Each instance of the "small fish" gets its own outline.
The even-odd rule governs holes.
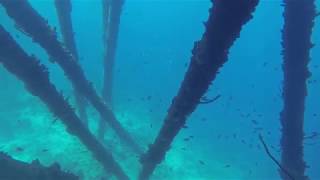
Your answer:
[[[220,98],[222,96],[220,94],[211,99],[209,99],[206,97],[205,96],[201,98],[200,102],[198,103],[201,104],[208,104],[214,102]]]
[[[234,140],[235,139],[237,138],[237,134],[235,132],[233,135]]]
[[[150,95],[145,98],[149,101],[150,101],[152,97],[152,95],[151,97]]]
[[[314,139],[320,135],[316,132],[312,132],[311,135],[305,136],[304,135],[304,139]]]
[[[255,120],[251,120],[251,121],[254,125],[258,125],[258,122]]]
[[[189,127],[187,125],[183,125],[183,127],[181,128],[187,129]]]
[[[42,152],[48,152],[48,149],[42,149]]]
[[[18,147],[17,146],[16,151],[20,152],[24,151],[24,148],[20,147]]]
[[[206,118],[202,118],[201,121],[203,121],[203,122],[207,120]]]
[[[227,168],[232,167],[228,164],[223,167]]]
[[[183,140],[185,141],[189,141],[191,139],[189,138],[184,138]]]
[[[56,117],[52,120],[52,124],[55,124],[57,122],[58,118]]]
[[[205,163],[201,160],[199,160],[199,162],[201,165],[205,165]]]

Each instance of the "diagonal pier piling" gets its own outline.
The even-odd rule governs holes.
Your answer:
[[[284,106],[281,115],[282,134],[281,141],[281,154],[282,158],[281,162],[282,166],[286,168],[293,177],[300,180],[309,179],[304,175],[305,173],[306,165],[303,159],[303,146],[304,130],[303,132],[305,102],[305,98],[307,94],[307,80],[310,75],[308,68],[308,64],[310,60],[310,49],[312,48],[311,37],[315,16],[316,18],[315,1],[313,0],[284,0],[284,26],[282,31],[283,61],[284,80],[283,83],[283,94]],[[285,174],[280,172],[283,180],[291,180],[291,178]]]
[[[65,45],[72,54],[77,61],[79,62],[79,58],[77,49],[75,41],[72,22],[71,13],[72,9],[72,5],[70,0],[55,0],[55,5],[59,21],[60,27],[62,33],[63,41]],[[84,97],[76,90],[74,90],[75,97],[79,115],[80,119],[87,125],[86,102]]]
[[[219,69],[220,69],[227,60],[229,48],[233,45],[234,41],[238,38],[243,25],[247,23],[252,18],[252,14],[259,1],[260,0],[212,0],[213,6],[209,11],[209,18],[205,25],[205,32],[201,40],[195,43],[192,53],[191,63],[186,73],[177,95],[173,100],[161,129],[153,144],[149,148],[146,154],[141,157],[142,169],[138,178],[141,180],[149,179],[157,165],[165,158],[165,154],[170,148],[171,143],[180,130],[184,126],[188,116],[195,110],[201,99],[207,90],[211,82],[215,79]]]
[[[49,74],[45,66],[40,64],[40,61],[33,56],[27,55],[4,28],[0,24],[0,63],[10,72],[23,82],[27,90],[33,95],[39,97],[52,113],[62,121],[67,128],[67,131],[71,134],[76,136],[92,153],[95,158],[104,166],[105,170],[110,172],[115,175],[118,179],[123,180],[129,179],[120,166],[114,159],[111,153],[104,148],[82,123],[75,113],[73,109],[65,99],[62,94],[58,92],[54,85],[49,81]]]
[[[69,51],[65,48],[62,45],[57,39],[56,33],[54,29],[49,26],[45,19],[40,16],[32,7],[27,0],[0,0],[0,4],[4,7],[7,13],[23,31],[30,35],[34,42],[38,43],[51,57],[63,70],[66,76],[71,82],[74,88],[85,97],[100,114],[100,115],[114,130],[123,142],[127,144],[135,152],[139,154],[142,152],[142,148],[136,143],[128,132],[124,128],[116,118],[115,116],[108,106],[104,103],[103,99],[99,97],[93,86],[86,78],[84,73],[82,69]]]

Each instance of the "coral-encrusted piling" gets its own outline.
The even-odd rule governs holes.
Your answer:
[[[111,1],[112,0],[102,0],[102,7],[103,33],[104,52],[103,60],[104,66],[106,61],[107,44],[108,30],[110,21]],[[98,133],[98,138],[102,141],[103,141],[106,130],[106,123],[102,118],[99,122]],[[102,96],[107,104],[108,102],[110,106],[112,106],[111,101],[111,90],[109,95],[107,95],[105,85],[105,67],[104,69],[103,85],[102,90]],[[109,96],[110,98],[106,98]]]
[[[102,0],[103,24],[103,29],[104,51],[104,75],[103,82],[102,95],[106,103],[112,106],[112,100],[113,78],[113,72],[115,60],[119,29],[121,12],[122,12],[122,7],[124,3],[124,0]],[[104,121],[100,121],[98,135],[102,140],[103,138],[106,126]]]
[[[74,36],[72,21],[71,14],[72,9],[72,5],[70,0],[55,0],[55,5],[58,17],[63,39],[65,45],[72,54],[74,56],[75,60],[79,61],[79,58],[75,41]],[[79,115],[80,119],[87,125],[86,103],[85,99],[80,93],[75,90],[75,97]]]
[[[112,77],[113,73],[113,68],[114,59],[112,59],[113,61],[107,61],[110,60],[107,53],[108,51],[108,43],[109,35],[111,11],[111,1],[113,0],[102,0],[102,7],[103,33],[104,54],[103,58],[104,68],[103,84],[102,91],[102,97],[104,98],[105,102],[110,104],[111,106],[112,89],[111,85],[112,85],[112,82],[111,82],[113,78],[109,76],[109,78],[107,73],[109,73]],[[108,66],[111,70],[112,71],[107,71],[106,65],[109,63],[113,63],[108,65]],[[108,85],[107,87],[107,83],[111,84],[109,86]],[[110,82],[106,82],[109,80],[110,78]]]
[[[103,19],[104,25],[103,23],[104,29],[104,43],[105,47],[104,62],[104,77],[103,88],[102,93],[105,100],[105,102],[112,104],[112,99],[113,77],[113,70],[115,59],[116,54],[117,42],[119,30],[120,18],[124,1],[125,0],[103,0],[103,15],[104,21]]]
[[[13,74],[24,83],[26,89],[33,95],[41,99],[43,103],[45,103],[49,110],[64,123],[69,133],[76,136],[92,153],[97,160],[103,165],[106,170],[114,174],[119,179],[124,180],[129,179],[118,164],[114,159],[109,151],[106,150],[88,130],[77,116],[72,108],[65,99],[62,94],[59,93],[53,84],[49,81],[49,74],[45,66],[41,65],[39,61],[33,56],[28,56],[1,25],[0,28],[0,62],[7,70]]]
[[[31,164],[16,160],[13,159],[9,156],[3,153],[0,153],[0,179],[5,180],[20,180],[24,179],[33,180],[76,180],[80,179],[76,176],[70,173],[64,172],[60,169],[60,166],[56,163],[52,165],[49,167],[45,167],[40,164],[38,160],[33,161]]]
[[[284,0],[284,27],[282,32],[283,38],[282,42],[283,50],[283,57],[284,61],[283,66],[284,75],[283,90],[284,107],[281,114],[282,136],[281,140],[282,154],[282,159],[281,163],[283,167],[287,169],[292,176],[296,179],[302,180],[308,178],[304,175],[306,166],[303,157],[303,139],[304,135],[303,131],[305,102],[305,98],[307,94],[307,86],[306,82],[310,74],[308,69],[308,65],[310,58],[309,52],[312,47],[311,38],[312,29],[314,25],[314,19],[316,15],[315,6],[315,0]],[[281,173],[282,179],[287,180],[291,179],[286,174]]]
[[[57,39],[56,33],[52,27],[51,29],[45,19],[40,16],[31,6],[27,0],[0,0],[0,4],[4,7],[7,13],[15,22],[17,26],[27,34],[29,34],[35,42],[39,43],[49,55],[52,59],[55,62],[62,68],[65,74],[69,79],[73,85],[73,87],[87,99],[100,114],[102,118],[110,124],[110,125],[118,135],[120,139],[133,149],[137,153],[141,153],[142,149],[132,138],[128,132],[124,129],[113,113],[109,108],[104,102],[102,98],[99,97],[93,86],[86,78],[84,73],[82,69],[69,51],[61,45],[61,44]]]
[[[229,48],[233,45],[234,42],[239,36],[242,26],[252,18],[252,14],[259,0],[212,0],[213,6],[210,10],[209,18],[205,25],[206,27],[205,32],[200,41],[196,42],[192,54],[193,54],[190,65],[177,95],[173,100],[163,125],[154,143],[149,148],[148,152],[140,158],[143,166],[143,167],[139,177],[140,180],[148,179],[156,167],[164,158],[166,153],[170,148],[170,146],[174,138],[185,124],[187,118],[195,109],[199,103],[201,98],[207,90],[211,82],[215,79],[219,69],[227,60]]]

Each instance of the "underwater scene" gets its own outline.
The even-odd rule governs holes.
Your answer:
[[[320,180],[320,0],[0,0],[0,180],[129,180],[303,180]]]

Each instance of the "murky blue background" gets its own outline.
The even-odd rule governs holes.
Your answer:
[[[241,36],[230,50],[229,60],[220,71],[218,78],[214,82],[206,96],[211,97],[221,94],[221,98],[215,103],[199,106],[189,119],[187,124],[188,128],[181,131],[162,165],[172,167],[166,174],[160,169],[154,179],[279,179],[277,167],[267,156],[261,146],[254,128],[263,128],[260,132],[264,137],[273,154],[280,160],[280,127],[279,114],[282,109],[282,82],[283,78],[281,50],[281,31],[283,22],[281,1],[262,1],[256,10],[254,17],[243,29]],[[126,0],[121,19],[114,79],[114,112],[120,117],[125,116],[131,120],[127,126],[141,144],[146,147],[152,142],[162,124],[168,108],[180,85],[189,62],[194,41],[199,40],[204,30],[203,22],[206,21],[211,4],[209,1],[167,0],[148,1],[136,0]],[[80,62],[89,80],[93,82],[97,90],[101,91],[103,74],[102,61],[103,53],[101,3],[97,0],[75,0],[73,4],[73,21]],[[20,82],[0,67],[0,142],[7,143],[15,139],[18,134],[28,136],[31,122],[22,125],[16,123],[17,114],[29,105],[29,99],[36,101],[34,97],[29,97]],[[305,134],[309,135],[313,132],[320,132],[320,20],[318,15],[311,40],[316,45],[311,51],[311,60],[309,66],[312,75],[308,82],[308,95],[306,101],[305,124]],[[52,81],[67,96],[72,96],[72,88],[59,67],[49,63],[47,55],[40,47],[14,28],[13,23],[6,15],[5,11],[0,7],[0,22],[15,38],[26,51],[39,57],[49,68]],[[318,155],[320,148],[320,137],[305,141],[305,159],[308,165],[307,175],[312,179],[320,179],[320,163]],[[53,2],[48,0],[31,0],[33,7],[59,31],[58,21]],[[120,164],[127,168],[132,165],[122,158]],[[193,140],[187,142],[182,139],[190,135],[195,136]],[[45,158],[45,155],[34,154],[31,158]],[[63,162],[62,158],[51,157],[53,161]],[[320,1],[316,0],[318,10],[320,9]],[[97,114],[92,121],[98,121]],[[151,96],[151,100],[146,100],[146,96]],[[39,101],[34,103],[43,106]],[[202,160],[205,164],[198,163]]]

